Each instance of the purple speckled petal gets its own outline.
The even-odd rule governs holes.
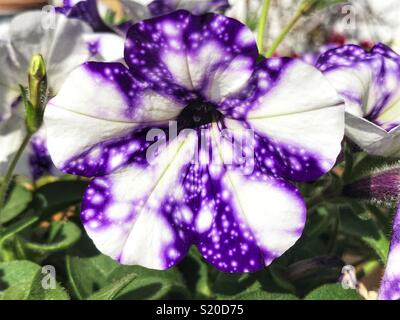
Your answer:
[[[226,272],[244,272],[257,271],[269,264],[294,244],[302,234],[306,217],[306,209],[300,194],[294,187],[283,180],[269,177],[256,168],[252,175],[246,175],[234,166],[227,166],[217,161],[221,154],[220,145],[212,144],[212,162],[191,163],[193,152],[197,149],[198,133],[192,133],[184,139],[176,139],[163,151],[152,165],[147,166],[131,165],[125,169],[106,177],[100,177],[93,180],[85,194],[82,210],[82,217],[86,230],[100,251],[125,264],[139,264],[146,267],[158,269],[165,269],[173,266],[182,259],[191,245],[196,244],[204,258],[220,270]]]
[[[45,124],[47,131],[47,144],[53,161],[57,168],[68,173],[86,176],[102,175],[116,170],[136,157],[139,162],[143,161],[143,157],[139,156],[148,146],[145,129],[150,126],[161,127],[167,125],[170,119],[174,119],[181,110],[181,106],[147,89],[145,85],[134,80],[124,66],[118,63],[103,63],[89,62],[73,71],[65,81],[58,95],[49,102],[45,112]]]
[[[185,222],[193,215],[186,203],[189,197],[184,188],[190,157],[193,153],[196,139],[196,135],[192,135],[183,140],[174,140],[165,151],[161,153],[154,163],[145,166],[133,164],[123,170],[109,176],[95,178],[88,188],[84,197],[82,207],[82,219],[86,230],[99,250],[124,264],[136,264],[155,269],[165,269],[173,266],[183,258],[192,243],[191,233],[185,230]]]
[[[209,12],[223,10],[230,6],[227,0],[204,0],[200,1],[186,0],[153,0],[148,6],[150,11],[153,16],[158,16],[166,14],[179,9],[184,9],[189,11],[195,14],[203,14]]]
[[[168,15],[144,21],[133,26],[128,32],[125,51],[125,59],[133,74],[153,84],[155,89],[160,92],[177,97],[184,101],[200,96],[212,101],[217,102],[241,88],[248,80],[251,75],[257,56],[257,47],[253,36],[250,30],[238,21],[216,14],[208,14],[200,16],[195,16],[184,10],[179,10]]]
[[[386,267],[385,272],[381,285],[378,298],[381,300],[400,300],[400,207],[397,211],[393,224],[392,238],[390,246],[389,255]]]
[[[98,7],[97,0],[84,0],[86,1],[81,1],[72,6],[66,13],[67,17],[72,18],[76,18],[86,22],[91,26],[94,31],[99,32],[112,32],[111,28],[105,24],[99,13]]]
[[[49,155],[45,138],[41,135],[36,134],[30,141],[30,147],[31,151],[28,157],[28,162],[30,173],[34,180],[36,180],[46,174],[51,174],[55,168]]]
[[[306,218],[306,210],[300,194],[293,186],[282,180],[272,178],[259,172],[253,176],[244,176],[239,172],[232,170],[227,170],[220,173],[212,172],[216,168],[211,168],[204,171],[202,178],[205,182],[202,188],[202,194],[199,211],[194,219],[194,226],[197,232],[196,245],[206,260],[220,270],[226,272],[250,272],[257,271],[269,265],[273,260],[281,255],[299,239],[303,230]]]
[[[355,45],[348,45],[328,51],[320,57],[317,66],[345,100],[346,104],[346,135],[366,151],[375,155],[388,156],[395,154],[400,151],[388,142],[395,137],[390,133],[400,125],[400,56],[386,46],[379,44],[369,52]],[[379,128],[374,127],[380,127],[384,133],[377,132]]]
[[[282,179],[273,177],[264,173],[262,169],[255,165],[250,172],[243,169],[251,164],[251,160],[243,167],[234,164],[226,165],[230,157],[229,152],[223,142],[214,138],[211,143],[212,149],[212,162],[208,165],[201,163],[192,178],[192,184],[197,190],[199,198],[191,202],[192,211],[196,213],[193,219],[193,227],[196,233],[195,242],[204,258],[218,269],[225,272],[252,272],[257,271],[269,265],[273,260],[281,255],[295,243],[301,235],[305,224],[306,216],[306,209],[302,198],[297,189]],[[209,136],[216,137],[215,128]]]
[[[342,100],[321,73],[313,67],[299,60],[284,58],[275,58],[262,61],[257,67],[247,88],[237,96],[233,96],[222,103],[221,108],[228,119],[235,119],[241,121],[242,125],[254,130],[256,139],[255,152],[258,165],[264,168],[266,173],[298,181],[308,181],[317,179],[332,168],[341,149],[341,142],[344,132],[344,108]]]
[[[386,46],[379,44],[369,52],[356,45],[348,45],[335,49],[329,51],[320,57],[317,66],[327,77],[340,93],[347,101],[347,111],[355,115],[366,118],[370,121],[375,123],[388,131],[400,123],[400,109],[397,102],[400,93],[400,57],[396,53]]]

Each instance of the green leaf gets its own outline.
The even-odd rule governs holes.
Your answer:
[[[298,300],[298,299],[295,295],[287,293],[274,293],[265,291],[261,289],[255,289],[247,291],[246,291],[237,295],[232,297],[233,300]]]
[[[15,261],[0,263],[0,300],[67,300],[69,297],[65,290],[57,283],[55,289],[44,289],[41,282],[45,274],[42,274],[42,268],[38,265],[29,261],[19,260],[21,261]]]
[[[345,206],[340,209],[340,230],[345,233],[349,235],[353,236],[359,239],[370,247],[376,254],[380,258],[383,263],[386,263],[388,253],[389,249],[389,241],[385,234],[382,230],[378,228],[377,224],[373,219],[366,220],[361,218],[359,213],[354,213],[353,208],[349,206]]]
[[[86,299],[95,292],[108,284],[107,279],[110,273],[115,269],[119,267],[118,263],[106,256],[99,254],[97,250],[94,247],[90,240],[83,238],[69,251],[66,257],[66,267],[69,286],[77,299]]]
[[[304,299],[307,300],[362,300],[361,296],[353,289],[345,289],[339,284],[328,284],[320,287],[316,289],[307,295]]]
[[[35,216],[27,216],[10,225],[4,230],[0,232],[0,244],[6,240],[17,234],[22,231],[29,227],[33,224],[37,222],[39,218]]]
[[[134,274],[138,277],[121,290],[114,298],[121,299],[154,299],[174,297],[185,297],[189,294],[185,283],[180,273],[177,268],[162,271],[152,270],[137,266],[124,266],[119,264],[107,256],[99,254],[90,240],[82,239],[69,253],[66,258],[66,263],[69,285],[75,296],[79,299],[85,299],[92,295],[99,290],[118,282],[130,275]]]
[[[67,208],[70,206],[81,202],[84,192],[89,182],[83,181],[56,181],[58,182],[49,183],[37,189],[35,193],[35,199],[38,204],[39,209],[41,217],[45,217]]]
[[[128,274],[133,273],[137,274],[137,279],[129,284],[119,295],[118,298],[131,300],[138,299],[150,299],[154,300],[159,299],[172,298],[176,299],[189,297],[189,293],[185,283],[178,269],[174,268],[161,271],[149,269],[138,266],[120,266],[111,273],[107,279],[109,283],[116,281]]]
[[[212,294],[210,287],[211,281],[209,271],[210,266],[205,262],[195,246],[192,246],[187,256],[178,266],[179,270],[181,270],[183,276],[191,292],[195,292],[196,296],[193,298],[201,298],[199,299],[209,298]]]
[[[112,300],[128,285],[133,281],[134,281],[137,276],[137,275],[133,273],[127,275],[121,279],[104,287],[96,292],[92,295],[87,298],[87,300]]]
[[[216,278],[212,284],[212,290],[218,297],[218,299],[227,299],[237,295],[241,293],[241,292],[253,290],[261,288],[261,284],[258,282],[258,278],[262,277],[260,272],[252,274],[245,273],[231,274],[223,273],[219,272]],[[272,279],[270,279],[270,283],[274,283]]]
[[[24,187],[18,184],[14,184],[11,189],[5,206],[3,209],[0,209],[0,223],[2,224],[6,223],[10,221],[26,210],[28,206],[32,200],[32,193]]]
[[[50,226],[48,233],[47,238],[45,242],[33,241],[23,236],[25,241],[23,242],[24,248],[41,254],[52,253],[57,251],[66,250],[78,241],[81,235],[81,230],[76,224],[71,221],[66,222],[60,221],[53,221]]]

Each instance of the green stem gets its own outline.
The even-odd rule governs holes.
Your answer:
[[[24,138],[21,144],[10,165],[7,170],[6,174],[2,183],[0,187],[0,210],[3,209],[4,205],[5,205],[6,195],[12,179],[15,168],[19,160],[31,138],[32,134],[28,132]],[[0,223],[0,229],[2,228],[1,221]]]
[[[301,7],[301,9],[298,9],[296,13],[278,36],[273,42],[267,51],[265,55],[267,58],[272,57],[272,56],[278,47],[287,35],[292,29],[302,16],[303,16],[304,12]]]
[[[330,254],[332,254],[335,248],[337,238],[338,234],[340,221],[339,214],[338,212],[335,212],[335,215],[333,219],[333,228],[329,242],[327,248],[327,252]]]
[[[263,53],[264,49],[264,37],[268,14],[270,6],[270,0],[265,0],[263,5],[261,14],[258,27],[258,31],[257,42],[260,55],[261,54]]]

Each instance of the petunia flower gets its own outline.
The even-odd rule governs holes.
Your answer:
[[[83,198],[81,216],[85,229],[100,251],[124,264],[135,264],[154,269],[165,269],[174,266],[184,257],[191,246],[195,244],[205,259],[221,271],[230,272],[256,271],[268,265],[294,244],[302,234],[306,217],[306,207],[301,195],[291,181],[308,181],[317,179],[332,168],[340,151],[344,130],[344,109],[342,100],[317,69],[298,60],[286,58],[269,59],[256,63],[258,56],[257,47],[251,31],[237,20],[213,13],[197,16],[181,9],[167,15],[143,21],[130,28],[125,45],[125,64],[88,62],[71,73],[57,96],[50,101],[45,113],[45,127],[47,132],[49,152],[55,165],[64,172],[93,178]],[[227,131],[233,135],[251,130],[254,138],[241,151],[249,156],[245,164],[227,161],[230,155],[225,148],[231,137],[223,134]],[[171,123],[176,125],[181,134],[171,139],[154,157],[150,157],[155,142],[153,132],[171,132]],[[197,162],[192,158],[200,148]]]
[[[0,77],[0,175],[4,174],[10,160],[18,148],[25,134],[23,107],[21,102],[19,84],[27,87],[27,72],[29,62],[33,54],[40,53],[44,56],[47,66],[47,71],[50,89],[50,96],[54,96],[59,90],[68,73],[78,66],[90,59],[103,60],[102,53],[109,59],[115,59],[122,56],[123,47],[119,46],[117,41],[113,38],[113,51],[100,49],[104,47],[103,39],[109,44],[109,35],[103,34],[93,34],[88,24],[76,19],[69,19],[59,13],[52,17],[48,24],[44,23],[42,11],[32,11],[15,16],[11,22],[9,28],[9,41],[0,43],[0,58],[1,62]],[[39,148],[34,144],[37,139],[33,138],[31,149],[24,158],[26,165],[36,162],[31,159],[38,158],[43,165],[45,152],[44,145]],[[97,43],[97,51],[92,48],[92,43]],[[39,133],[37,138],[42,141],[43,133]],[[18,168],[26,167],[22,164]],[[28,170],[22,170],[24,174]],[[38,172],[35,168],[31,170]]]
[[[74,0],[72,1],[66,0],[62,1],[52,1],[52,4],[55,6],[56,12],[65,14],[68,18],[76,18],[86,22],[96,32],[111,32],[115,31],[112,27],[105,22],[105,17],[107,13],[107,8],[102,1],[98,0]]]
[[[328,51],[320,57],[316,65],[344,99],[346,103],[346,135],[368,153],[375,155],[396,157],[400,156],[400,141],[399,137],[400,131],[400,56],[383,44],[377,44],[369,53],[357,45],[348,45]]]
[[[392,238],[391,241],[388,259],[384,275],[379,292],[378,299],[383,300],[400,300],[400,207],[397,211],[393,224]]]

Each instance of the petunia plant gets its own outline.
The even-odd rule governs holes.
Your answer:
[[[9,25],[9,37],[0,40],[1,61],[0,82],[0,299],[267,299],[344,299],[399,299],[399,194],[400,56],[379,37],[370,40],[371,46],[349,37],[324,28],[317,47],[314,32],[305,32],[306,23],[315,13],[327,16],[343,12],[343,0],[294,0],[291,18],[275,21],[282,9],[278,1],[242,1],[211,0],[197,1],[152,0],[88,1],[54,1],[52,7],[16,15]]]

